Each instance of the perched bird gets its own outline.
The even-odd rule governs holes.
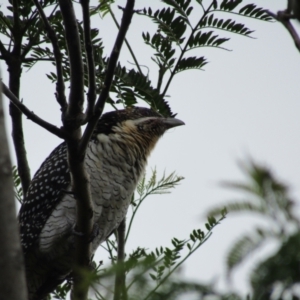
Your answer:
[[[118,226],[125,217],[134,191],[146,165],[148,156],[161,136],[170,128],[185,124],[180,120],[173,118],[164,118],[158,113],[148,108],[133,107],[104,114],[99,120],[87,148],[84,163],[90,179],[90,186],[94,212],[94,221],[98,228],[98,234],[92,241],[92,256],[98,247]],[[62,143],[55,149],[43,163],[33,178],[19,213],[19,218],[21,241],[25,258],[25,263],[27,283],[30,300],[42,299],[67,277],[70,276],[75,249],[74,227],[76,222],[76,202],[72,193],[68,192],[72,190],[67,158],[67,150],[66,143]]]

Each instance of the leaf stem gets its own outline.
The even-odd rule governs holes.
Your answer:
[[[171,276],[177,268],[181,266],[197,249],[201,246],[210,238],[212,234],[212,230],[216,227],[215,226],[219,224],[225,217],[223,216],[213,225],[201,240],[200,240],[198,245],[193,249],[191,247],[191,249],[187,255],[179,262],[176,264],[172,270],[168,272],[168,273],[157,285],[143,300],[145,300],[149,299],[152,294]]]
[[[202,16],[194,28],[193,28],[191,33],[186,43],[185,44],[184,48],[183,48],[179,57],[174,68],[173,69],[164,89],[162,96],[165,97],[167,91],[173,79],[174,75],[175,75],[180,62],[182,59],[184,55],[187,50],[189,43],[193,35],[196,31],[199,25],[209,12],[213,5],[215,1],[213,0],[212,2],[206,10],[204,10],[204,12]]]

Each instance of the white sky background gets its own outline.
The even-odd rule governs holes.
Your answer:
[[[171,108],[186,125],[169,131],[162,138],[150,158],[148,165],[149,171],[156,166],[159,174],[175,171],[186,179],[170,195],[152,196],[145,202],[137,216],[127,247],[128,252],[138,246],[153,249],[158,246],[168,246],[172,237],[181,239],[188,238],[190,232],[195,228],[204,228],[204,213],[214,205],[223,203],[238,195],[222,188],[218,184],[223,180],[243,180],[244,178],[237,165],[237,160],[251,158],[268,166],[283,180],[290,185],[292,194],[296,199],[300,199],[300,146],[299,139],[300,117],[299,81],[300,75],[300,55],[286,29],[280,24],[257,21],[246,18],[238,19],[256,32],[251,35],[257,39],[251,39],[221,31],[219,36],[232,38],[224,46],[234,51],[230,52],[209,48],[199,49],[191,54],[200,56],[205,55],[210,63],[204,67],[205,71],[189,71],[178,74],[174,79],[168,92]],[[206,244],[184,264],[182,271],[186,279],[201,280],[207,282],[212,279],[220,280],[224,274],[225,255],[231,243],[254,226],[258,220],[247,216],[239,217],[230,216],[214,230],[214,234]],[[21,96],[27,106],[44,119],[60,126],[60,112],[54,96],[55,86],[44,76],[47,70],[54,70],[45,63],[41,63],[28,72],[24,71],[22,79]],[[45,158],[60,141],[59,139],[25,118],[24,127],[29,161],[33,175]],[[133,48],[140,64],[149,66],[149,77],[156,83],[157,69],[150,59],[151,49],[143,44],[141,36],[142,31],[154,32],[154,27],[144,18],[135,15],[127,37]],[[104,21],[95,18],[94,27],[98,25],[106,47],[106,52],[110,53],[117,30],[107,15]],[[270,0],[268,1],[252,1],[243,3],[255,3],[275,12],[286,7],[286,0]],[[245,292],[247,270],[254,265],[252,261],[239,271],[234,281],[234,287]],[[141,8],[152,3],[156,5],[159,1],[146,1],[138,0],[135,8]],[[132,61],[124,44],[121,61]],[[7,68],[1,60],[4,83],[8,83],[6,70]],[[106,260],[106,253],[100,252],[97,260]],[[204,6],[211,1],[203,0]],[[120,12],[116,8],[116,14],[120,17]],[[3,1],[3,8],[9,1]],[[112,110],[108,105],[105,110]],[[123,5],[124,1],[117,3]]]

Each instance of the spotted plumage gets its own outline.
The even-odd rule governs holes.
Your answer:
[[[43,228],[47,219],[50,215],[54,208],[59,202],[64,195],[64,192],[70,184],[70,175],[67,160],[67,148],[65,142],[56,147],[55,149],[43,163],[35,175],[31,183],[27,194],[19,213],[19,218],[21,243],[23,247],[23,252],[26,254],[28,250],[38,239],[39,235]]]
[[[143,173],[147,162],[147,158],[159,138],[168,129],[175,126],[183,125],[182,121],[171,118],[164,118],[152,110],[144,108],[131,108],[105,114],[100,118],[87,148],[84,162],[89,177],[94,213],[94,221],[99,229],[99,233],[92,241],[92,256],[100,244],[116,229],[126,215],[130,200],[139,179]],[[71,182],[67,159],[67,151],[66,144],[62,143],[55,149],[43,163],[33,178],[19,214],[21,240],[25,257],[26,276],[30,299],[41,299],[52,290],[71,273],[75,245],[73,231],[76,220],[76,202],[71,192]]]

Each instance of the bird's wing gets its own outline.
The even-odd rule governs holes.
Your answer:
[[[44,225],[56,206],[61,200],[71,182],[67,159],[67,148],[65,143],[62,143],[52,151],[48,158],[44,161],[32,180],[25,198],[19,213],[20,235],[24,253],[26,253],[30,247],[36,243]]]

